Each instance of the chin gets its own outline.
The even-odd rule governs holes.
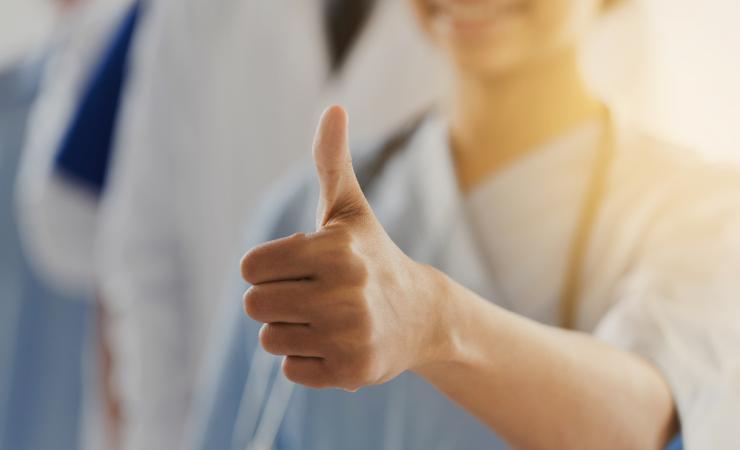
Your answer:
[[[455,70],[459,73],[487,78],[494,78],[503,76],[516,71],[518,67],[522,66],[526,60],[521,50],[515,46],[501,46],[494,48],[490,46],[472,46],[468,44],[463,46],[447,45],[447,52],[452,61]]]

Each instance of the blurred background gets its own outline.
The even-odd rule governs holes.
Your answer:
[[[125,306],[102,306],[105,292],[120,292],[122,283],[114,279],[104,290],[96,278],[99,265],[96,235],[100,220],[100,199],[106,185],[112,147],[135,148],[139,139],[116,134],[117,119],[136,103],[147,105],[146,98],[172,89],[174,98],[183,97],[171,85],[210,87],[216,99],[202,100],[214,104],[230,96],[225,79],[249,72],[235,60],[233,74],[210,73],[208,64],[229,68],[229,55],[209,51],[200,38],[230,25],[214,19],[201,29],[194,18],[247,13],[228,2],[181,0],[191,6],[180,9],[178,0],[153,0],[140,4],[125,0],[0,0],[0,252],[0,450],[118,448],[121,402],[119,392],[137,387],[120,380],[111,363],[111,353],[133,351],[136,345],[119,336],[109,318],[128,317]],[[740,26],[740,3],[734,0],[635,0],[626,3],[597,26],[584,49],[584,63],[592,85],[624,115],[660,137],[697,150],[710,159],[740,163]],[[189,104],[140,107],[149,113],[128,119],[125,135],[149,134],[147,118],[187,113],[201,98],[194,88]],[[367,138],[395,123],[427,98],[417,85],[399,83],[397,96],[409,105],[359,133]],[[300,156],[268,152],[258,155],[252,188],[274,178]],[[314,108],[267,111],[281,118],[304,113],[306,123],[291,142],[307,142],[316,112]],[[233,248],[241,222],[234,218],[233,225],[204,239],[205,244]],[[357,124],[368,123],[370,114],[363,116],[363,99],[353,95],[352,88],[339,84]],[[286,68],[283,75],[300,96],[313,75]],[[234,126],[234,117],[221,121],[205,118],[192,126],[195,141],[200,128]],[[269,55],[248,47],[250,62],[280,67]],[[188,139],[165,136],[150,141],[175,148],[188,148]],[[378,74],[367,72],[365,81],[371,86],[391,86]],[[232,49],[241,46],[241,34],[221,33]],[[225,264],[204,264],[214,280]],[[285,57],[301,63],[309,56],[297,50]],[[202,345],[208,327],[204,325],[193,340]],[[246,186],[251,202],[263,193]],[[288,23],[297,34],[313,30]],[[117,164],[135,164],[126,157],[115,157]],[[406,27],[400,25],[387,32],[403,34]],[[287,16],[302,14],[302,9],[294,6]],[[314,99],[317,103],[336,97],[328,94]],[[122,230],[115,225],[107,227],[114,235]],[[127,98],[125,86],[137,86]],[[435,58],[420,51],[418,58]],[[372,51],[360,45],[355,52]],[[147,213],[160,214],[155,205]],[[204,282],[204,293],[214,287]],[[217,261],[232,260],[216,254]]]

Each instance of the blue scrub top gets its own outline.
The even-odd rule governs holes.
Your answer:
[[[0,74],[0,431],[0,450],[70,450],[79,448],[80,414],[81,410],[84,345],[91,314],[90,307],[78,299],[65,298],[47,287],[34,275],[22,251],[14,210],[13,190],[30,107],[38,89],[41,64],[19,65]]]

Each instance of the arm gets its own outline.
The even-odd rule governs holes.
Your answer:
[[[295,235],[252,249],[242,261],[243,277],[254,286],[245,295],[246,313],[264,324],[260,334],[261,343],[269,353],[286,356],[283,369],[289,379],[311,387],[339,387],[351,391],[390,380],[408,369],[417,372],[518,448],[662,448],[675,428],[675,414],[671,394],[659,373],[639,357],[612,348],[584,335],[545,327],[502,310],[480,298],[433,269],[408,259],[385,234],[362,194],[352,169],[347,146],[346,115],[336,107],[325,114],[318,132],[314,150],[321,191],[316,233]]]
[[[438,272],[428,277],[433,280],[434,291],[444,294],[438,299],[448,307],[441,321],[445,337],[440,346],[445,352],[414,370],[496,431],[516,448],[663,448],[676,431],[676,418],[670,390],[660,373],[642,358],[607,345],[588,335],[545,326],[512,314],[478,297]]]

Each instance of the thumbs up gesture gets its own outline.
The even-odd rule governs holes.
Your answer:
[[[261,245],[249,251],[242,260],[243,278],[252,285],[244,296],[245,312],[255,320],[264,323],[260,333],[260,343],[271,354],[284,356],[283,371],[290,380],[314,388],[335,387],[353,391],[365,386],[386,382],[407,370],[411,370],[433,361],[446,346],[439,285],[441,274],[408,258],[390,239],[376,218],[361,189],[353,170],[348,144],[348,120],[346,112],[340,107],[331,107],[322,116],[314,144],[314,156],[321,192],[317,215],[317,232],[310,234],[298,234]]]

